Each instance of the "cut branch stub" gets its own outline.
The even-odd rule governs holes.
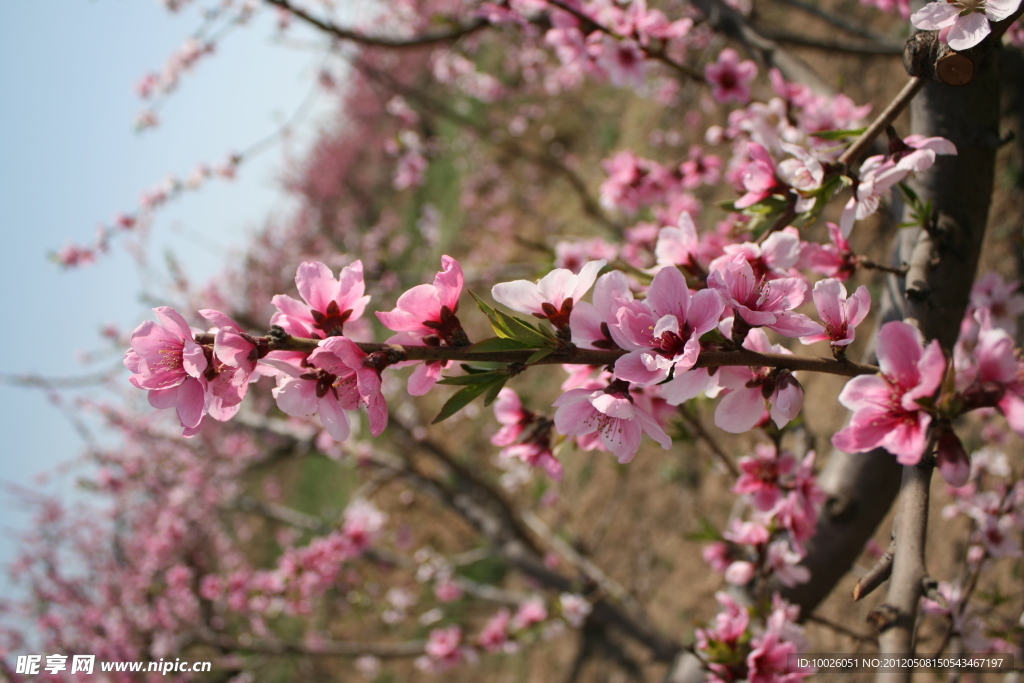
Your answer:
[[[973,81],[980,60],[984,52],[981,45],[969,50],[957,52],[938,39],[938,31],[923,31],[913,35],[907,42],[902,60],[909,75],[924,79],[941,82],[947,85],[960,87],[967,85]]]

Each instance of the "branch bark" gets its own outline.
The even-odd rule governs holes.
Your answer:
[[[800,371],[819,372],[849,377],[878,373],[878,366],[820,357],[808,357],[774,353],[761,353],[743,349],[729,351],[703,351],[697,361],[694,368],[736,366],[769,367]],[[534,353],[536,349],[484,352],[473,352],[471,347],[406,346],[378,343],[356,343],[366,353],[387,353],[393,362],[410,361],[428,361],[494,362],[516,364],[524,364]],[[560,364],[576,364],[598,366],[612,365],[626,352],[621,350],[607,351],[577,348],[557,351],[532,364],[537,365]],[[271,350],[292,351],[311,353],[317,349],[321,340],[287,336],[270,338]],[[194,340],[200,344],[213,344],[213,334],[196,334]]]

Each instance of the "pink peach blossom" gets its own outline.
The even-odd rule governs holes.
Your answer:
[[[614,270],[599,277],[594,287],[593,304],[586,302],[575,302],[570,315],[570,326],[572,333],[572,342],[580,347],[608,350],[618,348],[610,329],[611,325],[617,324],[617,314],[620,309],[634,300],[627,276],[620,271]]]
[[[456,314],[464,280],[462,268],[456,259],[446,255],[442,259],[442,270],[435,275],[434,283],[418,285],[402,294],[393,310],[389,312],[375,312],[378,319],[388,328],[399,333],[388,338],[388,343],[418,346],[422,345],[447,347],[468,345],[468,340]],[[430,362],[418,364],[409,379],[408,390],[412,396],[422,396],[429,392],[440,377],[442,369],[448,366],[448,362]]]
[[[990,22],[1000,21],[1009,17],[1019,8],[1021,0],[951,0],[946,2],[932,2],[910,16],[911,22],[918,29],[940,31],[940,36],[952,49],[960,51],[969,49],[979,44],[991,31]]]
[[[769,416],[780,429],[797,416],[803,404],[803,389],[792,373],[787,370],[759,367],[721,367],[718,372],[718,382],[728,391],[719,403],[715,413],[715,424],[722,429],[731,433],[743,433],[753,428],[763,419],[765,412],[764,404],[767,399],[770,406]],[[763,353],[791,353],[783,347],[771,344],[763,331],[755,328],[751,330],[743,344],[744,348]]]
[[[210,362],[203,347],[195,342],[193,332],[183,317],[169,306],[152,309],[160,322],[147,321],[138,326],[131,335],[131,348],[124,354],[124,365],[134,374],[129,378],[134,387],[149,390],[149,403],[157,408],[174,408],[186,436],[194,435],[209,407],[206,372]]]
[[[335,278],[327,266],[319,262],[304,262],[298,268],[295,281],[303,302],[286,295],[276,295],[272,301],[278,311],[271,319],[271,324],[283,327],[291,335],[310,338],[324,338],[342,334],[346,323],[359,318],[364,311],[370,297],[364,296],[363,265],[359,259],[341,270],[340,278]]]
[[[819,315],[825,326],[823,333],[800,337],[801,342],[805,344],[828,340],[833,347],[845,347],[855,340],[855,329],[866,317],[870,309],[871,299],[866,286],[860,286],[852,297],[848,298],[846,288],[838,279],[831,278],[816,282],[812,295]]]
[[[820,333],[823,328],[803,314],[795,313],[791,310],[803,303],[808,285],[800,278],[793,277],[769,280],[765,277],[755,278],[751,265],[742,255],[735,255],[722,269],[713,271],[708,277],[708,286],[718,291],[747,326],[756,328],[763,326],[790,337],[798,337]]]
[[[607,264],[603,259],[587,263],[577,275],[566,269],[554,269],[536,283],[523,280],[496,284],[492,289],[492,296],[497,302],[517,311],[531,314],[540,318],[547,319],[558,328],[568,328],[573,305],[581,299],[594,283],[600,270]]]
[[[854,412],[849,426],[834,435],[832,444],[846,452],[865,452],[877,447],[886,448],[903,465],[916,465],[924,454],[931,415],[922,409],[917,400],[931,398],[941,383],[945,372],[946,361],[938,342],[934,341],[925,348],[919,331],[907,323],[896,321],[883,326],[878,335],[877,353],[881,372],[877,375],[855,377],[848,382],[839,396],[840,403]]]
[[[346,412],[356,410],[361,403],[368,407],[372,435],[378,435],[385,429],[388,419],[387,407],[380,390],[380,379],[377,369],[366,364],[368,356],[347,337],[331,337],[309,356],[307,367],[301,367],[279,359],[264,359],[264,363],[280,371],[278,386],[273,393],[281,410],[291,416],[307,416],[318,413],[326,431],[338,441],[345,441],[350,433],[350,423]]]
[[[705,77],[712,87],[712,94],[717,101],[724,103],[732,101],[742,104],[749,102],[751,97],[750,84],[757,75],[757,66],[751,59],[740,62],[738,54],[731,48],[725,48],[720,53],[717,62],[706,64],[705,69]]]
[[[570,390],[561,396],[553,405],[558,408],[554,417],[556,429],[567,436],[583,436],[593,434],[609,450],[617,456],[620,463],[629,463],[638,449],[644,431],[665,449],[671,447],[671,440],[650,414],[634,403],[626,383],[621,381],[614,381],[605,389],[592,390],[583,388]]]
[[[695,365],[700,349],[700,337],[716,327],[725,305],[717,291],[701,290],[691,297],[684,277],[676,267],[666,267],[659,271],[653,280],[646,299],[629,303],[618,310],[616,323],[610,326],[612,337],[628,353],[617,360],[614,367],[616,376],[640,386],[647,386],[658,383],[668,378],[670,371],[685,372]]]

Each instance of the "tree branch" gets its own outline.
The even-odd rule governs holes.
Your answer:
[[[877,137],[891,125],[909,103],[918,93],[926,82],[919,78],[911,78],[904,87],[867,129],[838,159],[838,163],[850,167],[856,164],[861,160]]]
[[[694,368],[738,366],[779,368],[794,371],[807,371],[851,377],[862,375],[876,374],[879,370],[877,366],[844,360],[773,353],[761,353],[744,349],[728,351],[702,351]],[[415,361],[435,362],[440,361],[489,362],[524,364],[535,353],[535,349],[485,352],[473,352],[471,347],[404,346],[380,343],[356,343],[366,353],[386,353],[390,362]],[[557,351],[532,364],[538,365],[559,364],[574,364],[600,366],[611,365],[626,352],[622,350],[607,351],[577,348],[563,351]],[[286,336],[266,336],[272,350],[312,353],[319,347],[320,340]],[[195,335],[196,343],[208,345],[213,343],[213,334]]]
[[[329,641],[314,645],[299,642],[273,639],[259,639],[242,636],[238,638],[205,630],[196,635],[196,642],[207,644],[231,651],[251,652],[274,655],[293,655],[355,657],[369,655],[381,658],[399,658],[414,657],[423,654],[425,642],[420,640],[393,643],[381,642]]]
[[[894,610],[895,618],[883,628],[879,638],[880,655],[905,655],[913,652],[918,604],[922,595],[922,582],[926,575],[925,552],[929,503],[929,490],[933,467],[930,463],[924,465],[904,467],[895,527],[895,534],[897,541],[887,599],[882,609],[886,611]],[[897,670],[880,671],[876,680],[880,683],[904,683],[910,680],[911,668],[901,668]]]
[[[883,42],[882,38],[865,27],[851,22],[842,17],[830,13],[803,0],[777,0],[782,4],[789,5],[824,21],[832,26],[852,35],[879,43]]]
[[[819,38],[777,29],[771,29],[760,27],[760,31],[765,38],[780,43],[813,48],[827,51],[831,53],[838,52],[850,54],[874,56],[891,56],[902,55],[904,51],[904,43],[883,42],[860,44]]]
[[[443,32],[408,38],[398,38],[379,36],[372,36],[338,26],[330,22],[316,18],[304,10],[293,5],[287,0],[264,0],[269,4],[287,12],[310,25],[336,38],[367,46],[401,49],[427,46],[439,43],[452,42],[489,26],[487,19],[479,18],[468,24]]]

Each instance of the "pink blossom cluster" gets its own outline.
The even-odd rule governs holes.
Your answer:
[[[713,626],[697,630],[697,652],[707,663],[710,680],[726,683],[741,680],[762,683],[773,681],[798,681],[814,673],[814,669],[795,667],[796,659],[792,656],[806,649],[801,627],[796,623],[800,608],[790,605],[777,595],[762,621],[752,618],[753,609],[740,604],[726,593],[722,592],[715,595],[721,607]]]
[[[814,298],[824,325],[794,311],[806,298],[807,282],[796,268],[804,244],[794,228],[775,233],[762,243],[701,244],[691,219],[685,213],[678,226],[661,230],[655,250],[662,264],[640,300],[633,292],[643,286],[615,270],[598,277],[606,261],[589,261],[578,270],[556,269],[537,282],[519,280],[493,286],[493,299],[511,309],[550,322],[562,344],[624,352],[608,373],[576,375],[557,402],[553,423],[558,432],[577,437],[582,447],[610,449],[623,463],[634,457],[644,432],[667,448],[670,444],[663,421],[674,407],[701,394],[724,396],[716,412],[716,424],[731,432],[744,432],[765,421],[765,410],[779,428],[798,415],[804,391],[791,371],[771,368],[725,367],[714,373],[695,366],[702,350],[729,348],[729,343],[762,353],[790,353],[767,339],[765,329],[809,343],[828,339],[836,348],[849,344],[870,303],[863,287],[849,300],[844,286],[834,279],[817,283]],[[336,278],[325,264],[306,262],[299,267],[295,281],[302,300],[277,294],[271,324],[283,334],[321,341],[312,353],[271,350],[268,340],[249,336],[223,314],[210,310],[201,312],[212,324],[213,343],[199,344],[185,320],[170,308],[156,310],[160,323],[144,323],[133,334],[125,363],[133,372],[133,384],[149,391],[153,406],[175,408],[186,435],[195,434],[205,414],[222,421],[237,412],[251,380],[263,374],[276,376],[278,408],[294,418],[317,414],[328,435],[343,442],[351,432],[349,413],[362,406],[368,407],[371,433],[378,435],[387,424],[387,409],[381,390],[381,372],[393,362],[383,350],[368,354],[352,339],[366,335],[362,316],[368,304],[361,261],[353,261]],[[433,284],[418,285],[400,296],[394,311],[377,313],[380,322],[397,333],[387,343],[411,346],[461,347],[470,344],[456,314],[464,277],[459,262],[446,255]],[[506,452],[559,478],[561,468],[549,449],[548,422],[525,410],[513,392],[503,393],[495,411],[505,428],[494,439]],[[419,363],[409,379],[409,393],[423,395],[440,379],[445,361]],[[593,303],[581,300],[594,287]],[[682,270],[693,277],[694,291]]]
[[[813,470],[815,455],[811,450],[800,463],[793,454],[765,444],[757,444],[755,455],[742,458],[739,464],[742,473],[733,488],[733,492],[750,497],[754,513],[749,521],[734,521],[729,530],[723,534],[723,540],[717,541],[705,548],[704,557],[715,570],[723,573],[727,582],[743,587],[752,581],[777,580],[780,584],[791,587],[809,580],[809,571],[799,564],[806,554],[805,544],[814,534],[820,509],[826,495],[817,485]]]
[[[847,452],[861,452],[883,446],[903,464],[916,464],[927,455],[929,443],[934,445],[936,463],[947,482],[959,487],[967,482],[971,470],[968,455],[951,425],[953,419],[966,412],[979,409],[994,409],[1005,416],[1008,425],[1015,433],[1024,434],[1024,368],[1014,341],[1005,328],[994,325],[991,305],[1000,312],[1001,325],[1015,325],[1016,314],[1007,315],[1006,310],[1015,310],[1024,303],[1014,291],[1016,284],[1007,285],[997,276],[986,275],[978,280],[950,363],[935,340],[925,347],[920,332],[905,322],[888,322],[878,333],[877,350],[881,372],[876,376],[860,376],[849,381],[839,397],[840,402],[854,412],[850,425],[833,436],[833,444]]]
[[[839,223],[844,236],[848,237],[856,220],[861,220],[873,214],[878,210],[881,198],[887,195],[893,187],[915,173],[922,172],[934,165],[937,155],[953,155],[957,153],[954,145],[946,139],[937,137],[925,138],[916,134],[902,140],[890,135],[890,154],[871,156],[862,163],[853,195],[845,207]]]
[[[204,599],[216,602],[232,612],[242,614],[251,614],[258,619],[281,614],[299,615],[311,613],[327,591],[343,581],[346,565],[361,556],[380,534],[386,521],[386,516],[368,501],[357,499],[350,504],[345,512],[340,529],[316,538],[306,547],[289,547],[270,570],[239,569],[224,576],[208,573],[201,582],[199,593]]]
[[[505,606],[490,617],[473,640],[466,639],[460,626],[454,625],[431,630],[425,648],[425,654],[415,662],[418,669],[429,672],[442,672],[462,663],[474,663],[482,654],[513,653],[519,650],[522,644],[540,633],[562,630],[566,624],[574,628],[581,628],[593,609],[589,601],[582,594],[564,593],[559,596],[560,616],[551,613],[541,597],[535,596],[522,601],[514,612]]]
[[[502,388],[494,404],[495,418],[504,426],[491,437],[491,443],[502,448],[500,456],[504,458],[515,458],[532,467],[538,467],[545,471],[554,481],[562,481],[563,467],[551,450],[551,435],[552,421],[525,408],[515,391],[509,388]]]
[[[661,49],[677,55],[684,51],[693,23],[688,17],[671,22],[661,10],[648,8],[646,0],[625,6],[602,2],[572,2],[571,12],[561,8],[551,10],[549,15],[551,27],[544,34],[543,41],[554,50],[561,63],[561,68],[548,76],[546,83],[549,92],[577,86],[585,76],[605,80],[618,87],[641,87],[646,81],[651,48],[656,44],[665,45]],[[497,3],[488,3],[490,20],[511,21],[527,24],[539,9],[549,8],[525,2],[508,4],[511,12],[498,9]]]

